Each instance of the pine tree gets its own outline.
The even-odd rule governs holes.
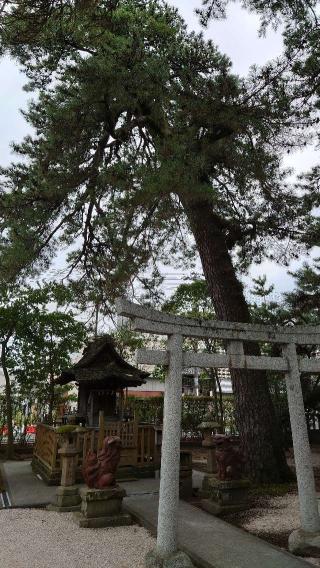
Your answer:
[[[38,90],[38,96],[24,115],[36,133],[14,147],[21,160],[2,172],[0,272],[14,278],[20,270],[45,269],[60,246],[70,246],[82,240],[80,247],[69,256],[70,268],[84,279],[92,279],[102,293],[110,298],[125,292],[130,282],[141,275],[153,260],[169,262],[171,258],[189,259],[194,252],[187,234],[191,230],[201,261],[209,293],[218,319],[250,322],[250,312],[235,268],[245,268],[254,260],[299,255],[298,240],[312,221],[309,204],[285,184],[285,172],[281,171],[279,154],[284,147],[299,147],[303,142],[295,129],[300,120],[308,120],[295,104],[285,73],[254,70],[245,81],[231,74],[230,61],[200,35],[189,34],[176,11],[161,2],[124,0],[85,4],[52,2],[26,2],[8,2],[0,16],[1,46],[21,63],[29,79],[28,90]],[[252,478],[276,482],[286,477],[287,469],[265,375],[233,371],[238,423]],[[250,348],[251,353],[258,354],[257,348]]]
[[[320,321],[320,258],[314,259],[312,266],[310,263],[306,263],[299,269],[295,272],[291,273],[296,282],[296,288],[291,292],[286,294],[286,300],[290,307],[295,317],[301,324],[305,323],[309,323],[314,325],[318,325]]]

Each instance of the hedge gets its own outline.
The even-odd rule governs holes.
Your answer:
[[[183,437],[200,437],[201,434],[198,429],[198,425],[202,422],[206,414],[214,412],[214,398],[206,396],[182,396],[182,433]],[[163,396],[159,397],[146,398],[130,397],[126,400],[131,411],[140,422],[155,424],[161,424],[163,420]],[[224,428],[227,433],[235,434],[236,430],[234,420],[234,405],[232,396],[227,396],[223,398],[224,414]]]

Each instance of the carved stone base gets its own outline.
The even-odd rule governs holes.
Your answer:
[[[250,485],[250,481],[245,479],[240,480],[222,481],[212,477],[208,477],[206,481],[207,485],[206,488],[207,489],[206,494],[208,498],[202,500],[201,505],[203,509],[212,514],[217,516],[224,513],[233,512],[244,510],[248,507],[248,492]]]
[[[81,503],[80,513],[74,516],[80,527],[93,528],[130,525],[132,521],[130,515],[122,513],[122,501],[127,493],[117,485],[101,490],[84,488],[80,489]]]
[[[66,512],[79,511],[81,503],[81,498],[79,494],[79,488],[75,486],[69,486],[67,487],[59,486],[56,491],[56,502],[48,505],[47,510],[51,511],[62,512]]]
[[[82,515],[81,512],[73,513],[76,521],[80,528],[104,528],[109,527],[128,526],[132,524],[132,520],[130,514],[121,513],[116,515],[87,518]]]
[[[320,532],[313,533],[309,533],[302,530],[303,529],[299,529],[294,531],[290,534],[288,542],[289,546],[289,551],[295,555],[304,556],[309,556],[319,558],[320,556]]]
[[[211,493],[210,483],[211,479],[215,482],[217,478],[216,477],[215,475],[211,474],[209,475],[205,475],[203,478],[202,484],[201,488],[198,493],[201,498],[206,499],[210,497]]]
[[[172,555],[168,558],[164,559],[158,554],[155,549],[147,554],[145,561],[145,568],[194,568],[194,566],[188,555],[183,552],[177,552]]]
[[[223,514],[246,510],[247,505],[243,504],[223,505],[209,499],[201,499],[201,505],[202,509],[211,514],[215,516],[219,516]]]

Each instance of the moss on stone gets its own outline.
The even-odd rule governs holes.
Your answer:
[[[285,483],[283,484],[269,484],[253,485],[249,491],[251,496],[272,496],[276,497],[279,496],[283,496],[290,492],[296,488],[295,484],[289,483]]]
[[[211,488],[216,489],[241,488],[245,489],[250,488],[251,484],[250,480],[243,478],[245,479],[231,480],[220,480],[213,476],[208,479],[208,487]]]

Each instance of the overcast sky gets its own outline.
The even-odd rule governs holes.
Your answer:
[[[228,10],[228,17],[226,21],[212,22],[204,33],[206,37],[212,39],[222,52],[229,56],[233,65],[233,71],[240,75],[245,75],[252,64],[261,64],[280,55],[282,48],[282,41],[281,34],[270,31],[265,39],[258,36],[259,18],[243,10],[238,5],[232,4]],[[24,78],[14,62],[4,58],[0,64],[0,118],[1,122],[0,139],[0,162],[2,166],[8,164],[11,160],[10,144],[13,140],[18,141],[28,132],[28,126],[18,109],[25,108],[30,94],[23,91]],[[276,291],[279,293],[292,287],[292,280],[287,274],[287,269],[265,262],[263,266],[252,268],[251,274],[267,273],[269,280],[276,285]],[[200,30],[197,18],[193,9],[200,4],[200,0],[170,0],[177,7],[191,29]],[[297,172],[307,170],[315,163],[316,154],[311,148],[303,152],[295,154],[286,158],[285,165],[294,167]],[[169,292],[178,281],[168,279],[166,286]],[[291,270],[296,268],[300,263],[294,263],[290,266]]]

